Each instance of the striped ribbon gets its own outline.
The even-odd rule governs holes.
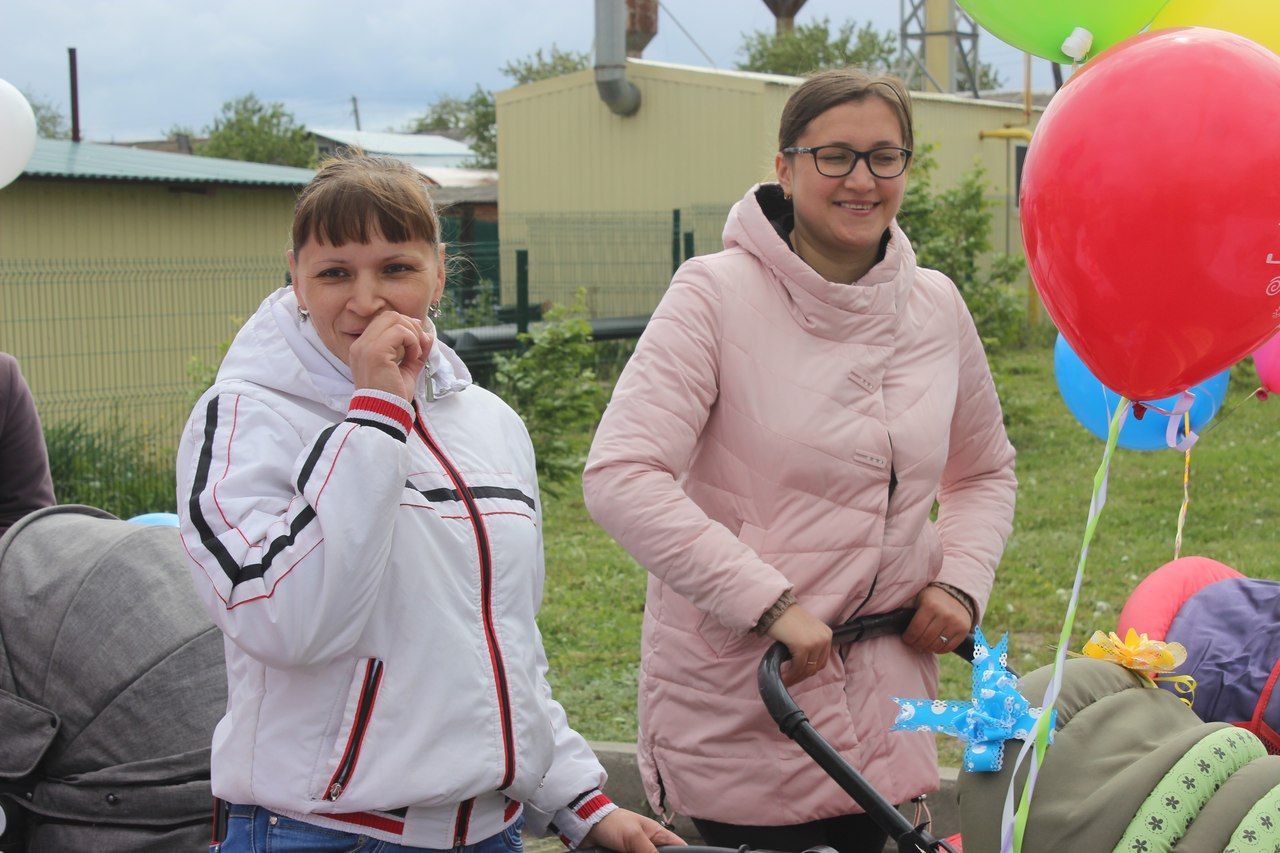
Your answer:
[[[1078,565],[1053,664],[1051,678],[1041,705],[1047,712],[1040,716],[1032,737],[1023,743],[1015,762],[1005,801],[1002,819],[1001,853],[1021,852],[1026,823],[1039,769],[1049,744],[1049,728],[1055,715],[1051,713],[1062,686],[1062,671],[1074,624],[1088,552],[1106,497],[1111,462],[1117,443],[1120,430],[1130,409],[1130,402],[1122,396],[1110,421],[1109,432],[1101,464],[1094,477],[1094,486]],[[1018,769],[1031,751],[1035,760],[1030,764],[1021,799],[1015,811],[1015,789]]]
[[[1184,529],[1190,500],[1189,491],[1189,482],[1191,466],[1191,454],[1192,448],[1188,447],[1185,451],[1185,456],[1183,476],[1183,499],[1178,518],[1175,540],[1174,559],[1179,559],[1182,548]],[[1190,434],[1191,430],[1189,413],[1184,413],[1185,427],[1185,433]]]

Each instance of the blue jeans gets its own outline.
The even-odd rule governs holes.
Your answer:
[[[358,853],[453,853],[454,847],[443,851],[433,851],[429,848],[413,847],[378,840],[362,835],[327,828],[295,820],[256,806],[230,805],[225,840],[219,845],[210,846],[211,853]],[[523,853],[521,831],[525,820],[520,816],[505,830],[489,838],[461,848],[462,853]]]

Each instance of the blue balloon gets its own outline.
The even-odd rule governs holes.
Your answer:
[[[154,512],[135,516],[128,519],[129,522],[146,525],[179,527],[179,519],[177,515],[173,513],[161,512]]]
[[[1108,435],[1110,418],[1119,404],[1120,395],[1101,385],[1060,334],[1056,342],[1054,355],[1055,373],[1060,393],[1068,408],[1080,423],[1096,436],[1105,441]],[[1168,447],[1166,436],[1169,417],[1149,409],[1141,421],[1130,413],[1121,429],[1118,439],[1119,447],[1137,450],[1160,450]],[[1188,389],[1196,396],[1189,413],[1192,430],[1198,432],[1210,421],[1221,407],[1226,395],[1229,382],[1229,371],[1224,371]],[[1153,401],[1141,401],[1163,409],[1172,410],[1178,399],[1177,395]],[[1184,424],[1180,422],[1177,435],[1180,439],[1185,433]]]

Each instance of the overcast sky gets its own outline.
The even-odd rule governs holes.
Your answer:
[[[510,85],[497,70],[507,61],[556,44],[563,49],[589,51],[592,47],[592,0],[364,0],[69,0],[0,0],[0,77],[69,113],[67,47],[77,47],[82,131],[86,140],[123,141],[162,137],[175,124],[199,129],[211,122],[223,102],[253,90],[263,100],[280,101],[309,127],[354,127],[349,97],[357,95],[364,130],[399,128],[441,94],[466,95],[477,83],[494,90]],[[773,19],[762,0],[662,0],[658,35],[645,51],[645,58],[702,66],[734,67],[743,32],[773,28]],[[898,30],[899,0],[808,0],[797,20],[870,21],[880,28]],[[1006,81],[1021,82],[1021,53],[984,33],[980,43],[981,60],[995,64]],[[1037,59],[1037,86],[1048,86],[1048,63]]]

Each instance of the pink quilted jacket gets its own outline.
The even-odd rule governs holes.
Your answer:
[[[769,719],[756,689],[756,666],[770,641],[748,632],[788,587],[803,606],[830,623],[905,606],[934,578],[961,588],[983,608],[1012,522],[1015,495],[1014,456],[979,337],[957,289],[942,273],[917,267],[909,241],[895,223],[884,259],[852,286],[827,282],[787,247],[762,208],[783,205],[777,185],[754,187],[730,212],[721,253],[692,259],[681,266],[624,371],[594,441],[584,476],[584,494],[592,516],[650,572],[639,687],[639,764],[654,808],[743,825],[785,825],[857,811],[843,792]],[[914,653],[895,636],[848,646],[825,670],[792,691],[815,727],[890,800],[899,803],[938,787],[932,735],[888,732],[896,711],[889,697],[935,696],[936,657]]]

